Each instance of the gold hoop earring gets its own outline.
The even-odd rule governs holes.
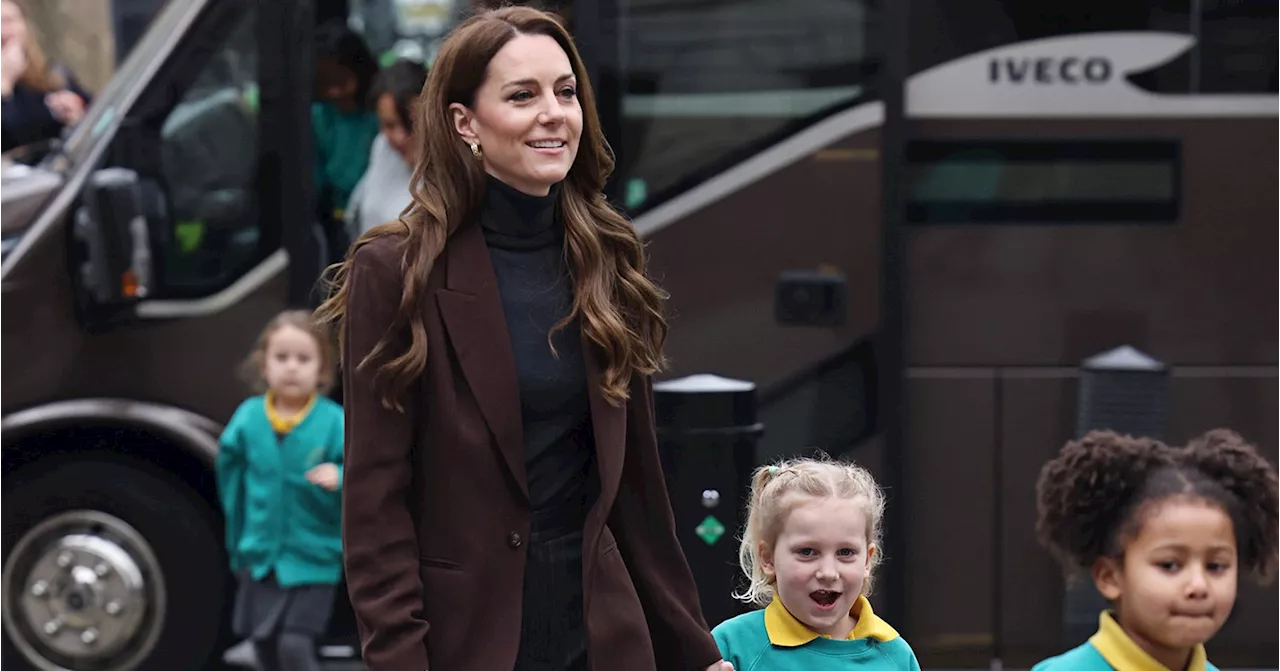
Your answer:
[[[483,154],[482,150],[479,144],[475,142],[470,142],[469,146],[474,158],[481,159]]]

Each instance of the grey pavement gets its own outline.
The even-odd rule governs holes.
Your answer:
[[[233,669],[251,669],[255,671],[260,670],[254,650],[249,641],[244,641],[228,649],[223,655],[223,662]],[[327,657],[326,650],[321,649],[321,667],[323,671],[366,671],[366,667],[359,660],[341,659],[332,659]]]

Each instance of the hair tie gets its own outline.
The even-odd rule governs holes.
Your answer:
[[[772,466],[772,465],[768,467],[768,471],[770,475],[775,475],[779,472],[779,468],[776,466]]]

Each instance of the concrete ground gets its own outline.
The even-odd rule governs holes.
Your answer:
[[[223,662],[232,669],[252,669],[256,671],[260,668],[257,662],[255,651],[247,640],[225,651],[223,658]],[[366,671],[364,664],[357,660],[334,658],[329,655],[346,657],[351,653],[346,650],[335,650],[331,651],[321,649],[321,668],[325,671]]]

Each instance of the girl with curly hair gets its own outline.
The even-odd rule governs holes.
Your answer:
[[[1032,671],[1152,670],[1211,671],[1217,669],[1207,661],[1204,644],[1220,630],[1234,606],[1239,574],[1248,572],[1265,583],[1274,576],[1277,560],[1278,503],[1276,470],[1253,447],[1232,431],[1214,430],[1179,448],[1155,440],[1095,431],[1066,445],[1057,457],[1043,466],[1037,486],[1039,518],[1036,529],[1041,542],[1067,567],[1087,570],[1111,607],[1101,615],[1099,631],[1080,647],[1039,663]]]

